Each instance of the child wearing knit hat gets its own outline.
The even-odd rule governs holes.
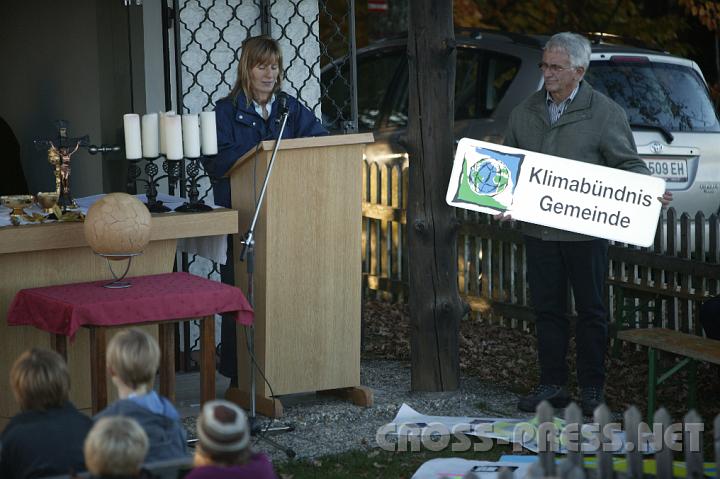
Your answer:
[[[223,400],[213,400],[205,403],[198,419],[197,426],[198,444],[194,459],[195,468],[187,475],[185,479],[276,479],[276,475],[268,457],[262,453],[253,453],[250,447],[250,439],[251,433],[247,417],[243,410],[233,403]]]

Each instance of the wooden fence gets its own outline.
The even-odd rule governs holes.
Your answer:
[[[530,478],[587,479],[641,479],[646,478],[669,479],[680,477],[691,479],[701,479],[708,476],[720,477],[717,472],[720,461],[720,415],[716,416],[712,424],[712,446],[707,454],[703,450],[703,431],[708,429],[696,411],[689,411],[684,417],[682,423],[672,424],[670,416],[664,408],[655,412],[652,424],[642,424],[640,411],[632,405],[623,415],[622,428],[625,434],[625,440],[612,440],[610,431],[620,425],[613,419],[608,408],[603,405],[594,410],[594,425],[598,426],[593,432],[580,433],[583,423],[581,410],[574,402],[565,411],[566,431],[574,431],[565,435],[566,440],[571,438],[576,443],[574,447],[567,443],[567,454],[556,459],[555,451],[561,432],[556,430],[553,423],[554,411],[546,401],[537,408],[538,424],[547,426],[540,426],[534,432],[540,450],[537,462],[533,464],[525,477]],[[596,452],[581,452],[579,437],[593,435],[592,445]],[[655,454],[642,454],[639,449],[648,439],[642,437],[642,431],[652,431],[652,439],[647,449]],[[513,473],[505,467],[498,475],[498,479],[513,479]],[[682,451],[684,463],[674,463],[674,451]],[[589,453],[595,455],[594,467],[590,468],[585,460]],[[617,464],[615,458],[624,458],[624,465]],[[626,452],[623,456],[612,454],[617,450]],[[468,474],[463,478],[472,479],[480,476]],[[648,472],[646,466],[654,472]]]
[[[679,217],[671,207],[663,213],[663,221],[659,222],[653,247],[641,248],[611,242],[607,298],[612,321],[621,312],[620,307],[635,308],[631,319],[639,323],[652,322],[656,325],[687,332],[700,332],[697,317],[698,306],[705,299],[720,292],[720,221],[716,214],[706,219],[701,212],[693,218],[686,214]],[[458,289],[474,313],[492,321],[500,321],[510,326],[523,326],[533,320],[526,278],[522,235],[517,225],[493,221],[488,215],[457,209],[456,213],[462,224],[457,240]],[[406,215],[408,183],[407,167],[400,164],[382,165],[365,163],[363,177],[363,286],[365,295],[398,299],[406,298],[408,285]]]

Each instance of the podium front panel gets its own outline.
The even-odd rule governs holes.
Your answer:
[[[284,149],[279,151],[256,229],[254,295],[256,317],[255,356],[276,395],[358,386],[360,382],[361,240],[361,189],[363,144]],[[272,151],[260,151],[255,158],[246,161],[233,171],[231,179],[233,208],[239,210],[241,232],[247,230]],[[240,332],[238,342],[240,388],[247,390],[249,385],[249,364],[244,335]],[[247,291],[247,266],[236,259],[235,267],[236,283]],[[258,395],[270,396],[270,390],[258,373],[256,381]],[[237,238],[234,245],[239,252],[240,244]]]

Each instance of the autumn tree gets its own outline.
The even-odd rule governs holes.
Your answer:
[[[704,70],[707,79],[712,83],[711,90],[716,105],[720,104],[720,41],[718,37],[720,21],[720,2],[715,0],[483,0],[454,0],[456,26],[503,30],[521,33],[552,34],[561,31],[572,31],[584,33],[601,32],[629,44],[637,44],[687,57],[698,58],[698,63],[705,61]],[[705,29],[713,40],[712,50],[709,44],[698,28]],[[708,54],[709,50],[713,52],[711,60]]]
[[[716,108],[720,106],[720,4],[715,0],[678,0],[678,3],[704,27],[709,31],[713,33],[714,41],[714,55],[715,81],[711,88],[711,93],[713,97]]]

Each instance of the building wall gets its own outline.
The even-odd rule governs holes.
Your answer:
[[[2,2],[0,9],[0,53],[4,66],[0,81],[0,114],[12,128],[20,143],[23,166],[31,192],[54,190],[54,178],[45,151],[34,148],[33,140],[56,137],[55,121],[62,118],[70,123],[69,134],[74,137],[88,134],[92,144],[115,144],[122,139],[122,118],[117,118],[117,111],[132,109],[132,83],[130,78],[128,25],[130,12],[119,1],[97,2],[93,0],[78,0],[71,2],[59,2],[52,0],[35,0],[31,2]],[[74,196],[83,196],[123,187],[123,179],[116,173],[123,170],[116,160],[122,158],[120,153],[92,156],[83,149],[72,156],[71,188]],[[139,45],[134,45],[142,52],[141,39]],[[138,98],[144,99],[144,93],[139,92]]]

